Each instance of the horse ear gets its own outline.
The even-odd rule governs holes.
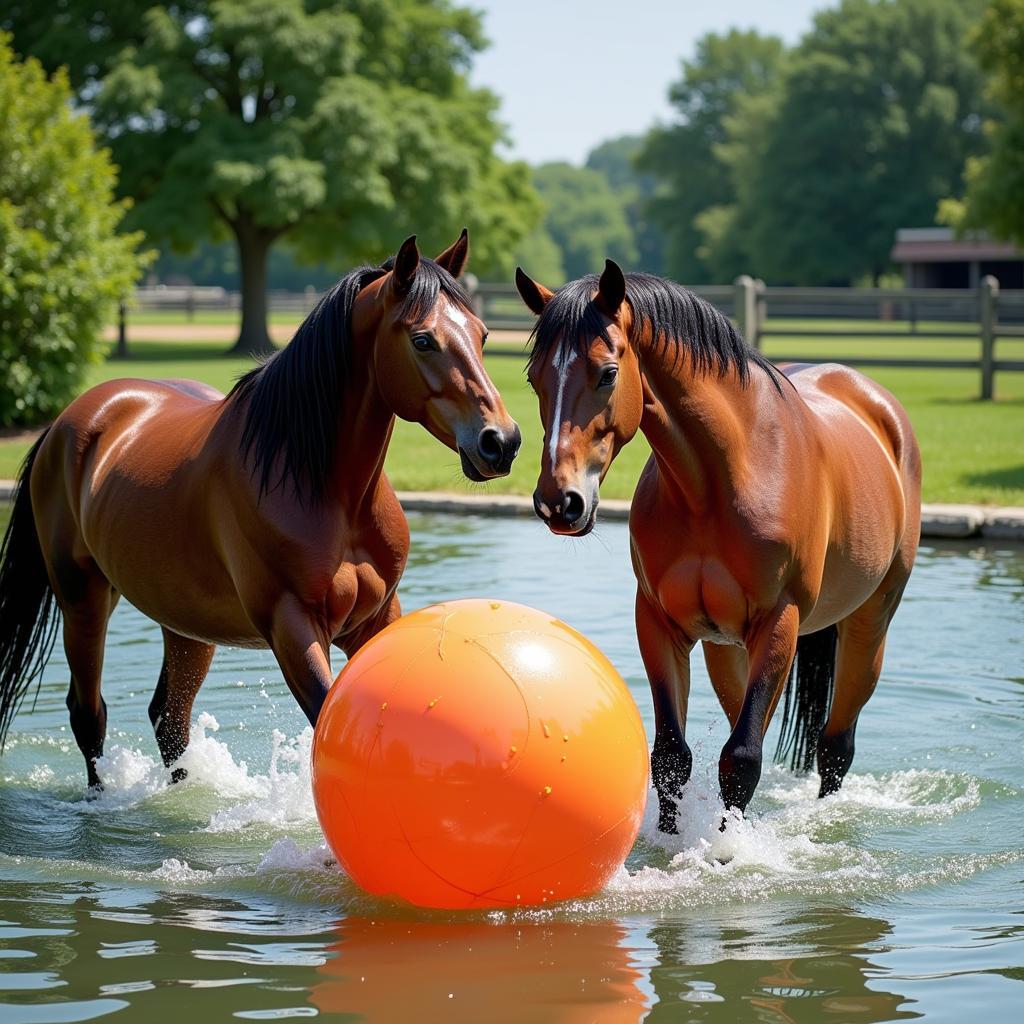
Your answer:
[[[517,289],[527,307],[538,316],[542,313],[545,307],[552,297],[554,293],[529,277],[521,268],[517,266],[515,278]]]
[[[436,258],[435,262],[455,278],[460,276],[468,260],[469,252],[468,229],[464,227],[458,239]]]
[[[605,268],[599,280],[598,297],[603,308],[610,316],[615,316],[625,298],[626,286],[624,275],[620,267],[610,259],[606,259]]]
[[[411,285],[416,274],[420,260],[420,255],[416,242],[416,235],[412,235],[404,241],[397,254],[392,270],[395,287],[400,292],[407,291]]]

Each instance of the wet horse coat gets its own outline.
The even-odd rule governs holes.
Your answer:
[[[272,648],[289,687],[312,724],[332,682],[329,654],[332,643],[350,654],[401,613],[395,593],[410,547],[407,522],[382,468],[396,415],[418,422],[460,455],[464,471],[476,481],[507,474],[519,445],[519,433],[482,365],[484,330],[455,279],[467,260],[466,233],[435,261],[421,260],[413,237],[384,268],[364,268],[348,275],[318,304],[286,348],[242,378],[227,398],[199,382],[122,380],[99,385],[70,404],[29,454],[0,562],[0,737],[44,660],[60,610],[65,649],[72,674],[68,703],[74,734],[86,760],[90,785],[99,784],[95,763],[103,748],[107,712],[100,691],[105,633],[110,613],[121,595],[162,626],[166,653],[150,711],[164,763],[173,765],[188,744],[190,710],[218,644]]]
[[[691,772],[691,755],[684,737],[692,648],[701,641],[712,683],[733,730],[720,755],[719,776],[725,805],[746,808],[760,777],[764,734],[796,661],[793,692],[788,691],[781,746],[790,749],[795,767],[809,768],[816,754],[823,796],[839,788],[852,760],[857,719],[879,678],[887,629],[912,568],[920,525],[920,455],[908,418],[895,398],[872,380],[842,365],[791,366],[779,371],[745,344],[724,316],[673,282],[639,274],[624,275],[610,260],[603,273],[550,292],[519,271],[516,280],[526,304],[539,315],[528,374],[539,397],[546,436],[534,506],[553,532],[581,536],[594,527],[600,483],[619,449],[641,429],[654,449],[634,494],[630,522],[632,557],[638,584],[635,625],[655,704],[656,729],[651,769],[660,800],[662,831],[675,831],[676,801]]]

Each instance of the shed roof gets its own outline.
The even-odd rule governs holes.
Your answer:
[[[938,263],[972,261],[1024,260],[1024,253],[1012,243],[993,240],[983,233],[972,233],[958,238],[952,229],[940,227],[898,229],[890,257],[895,263]]]

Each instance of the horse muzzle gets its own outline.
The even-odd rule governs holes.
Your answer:
[[[546,501],[539,488],[533,495],[535,513],[548,527],[551,532],[559,535],[576,536],[585,536],[591,532],[596,522],[597,500],[596,495],[588,500],[581,490],[571,488],[558,492],[554,502]]]
[[[463,473],[470,479],[477,482],[483,482],[508,475],[521,446],[521,433],[517,424],[511,420],[511,427],[504,428],[494,425],[485,426],[479,433],[473,443],[464,446],[460,441],[458,447]]]

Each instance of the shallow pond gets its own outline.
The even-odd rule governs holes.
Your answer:
[[[699,657],[695,657],[689,734],[696,765],[685,803],[685,834],[667,846],[656,834],[651,812],[627,867],[599,897],[553,909],[467,916],[401,910],[364,897],[328,862],[309,795],[309,734],[269,653],[222,649],[197,702],[188,783],[168,788],[145,712],[162,659],[159,629],[122,603],[110,624],[104,692],[111,714],[102,798],[86,802],[81,760],[66,723],[66,667],[55,653],[33,710],[30,700],[15,722],[0,771],[0,1022],[79,1021],[112,1014],[119,1020],[284,1019],[322,1015],[368,1021],[878,1021],[918,1017],[959,1021],[981,1010],[989,1020],[1019,1019],[1024,990],[1024,550],[962,545],[925,548],[892,629],[883,679],[861,722],[855,766],[840,795],[818,802],[815,782],[775,767],[766,771],[747,818],[719,834],[714,767],[727,730]],[[652,736],[651,705],[632,625],[633,586],[625,526],[609,523],[585,542],[559,540],[531,521],[414,516],[414,548],[401,592],[407,610],[445,598],[487,595],[533,604],[566,619],[601,645],[629,682]]]

